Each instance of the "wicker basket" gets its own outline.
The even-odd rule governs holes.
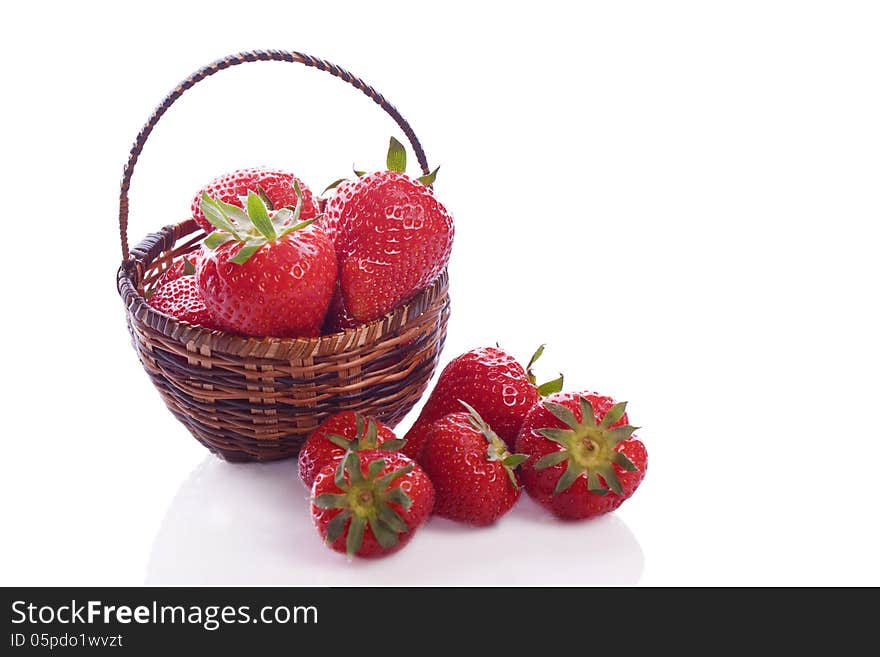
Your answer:
[[[171,262],[196,246],[205,235],[191,219],[161,229],[129,250],[127,234],[129,186],[137,159],[150,133],[166,110],[191,86],[222,69],[248,62],[279,61],[298,63],[330,73],[362,91],[391,116],[409,140],[424,174],[429,171],[423,149],[407,122],[378,92],[350,73],[327,62],[298,52],[254,51],[229,56],[200,69],[178,85],[156,109],[136,139],[123,174],[120,197],[119,220],[123,260],[116,281],[125,306],[128,325],[137,354],[170,411],[188,428],[195,438],[218,456],[230,461],[276,460],[296,455],[305,436],[327,416],[342,410],[355,410],[374,415],[394,427],[422,395],[436,367],[445,338],[450,306],[445,271],[430,287],[385,317],[354,329],[315,338],[248,338],[197,327],[160,313],[146,303],[145,297]]]

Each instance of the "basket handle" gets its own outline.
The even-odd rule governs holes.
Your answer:
[[[243,52],[227,56],[199,69],[184,80],[168,94],[154,111],[137,136],[124,169],[120,188],[119,211],[120,236],[123,262],[129,259],[129,247],[127,234],[129,213],[129,201],[128,194],[135,165],[146,141],[161,117],[176,100],[189,88],[206,78],[224,69],[248,62],[265,61],[282,61],[301,64],[321,70],[341,79],[359,90],[370,98],[392,117],[407,138],[413,149],[423,173],[427,176],[429,169],[424,151],[412,128],[393,105],[388,102],[379,92],[351,73],[327,61],[294,51],[270,50],[266,51],[256,50]]]

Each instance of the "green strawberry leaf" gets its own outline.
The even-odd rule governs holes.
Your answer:
[[[553,466],[564,461],[570,457],[567,451],[556,451],[545,455],[536,461],[534,468],[536,470],[542,470]]]
[[[544,402],[544,407],[553,415],[569,427],[573,429],[577,429],[579,425],[572,411],[568,408],[562,405],[550,402]]]
[[[370,517],[369,522],[370,528],[374,536],[384,550],[390,549],[399,543],[398,533],[383,524],[381,520],[375,517]]]
[[[638,471],[638,467],[624,454],[620,452],[616,452],[614,456],[612,457],[613,461],[626,471],[631,472]]]
[[[502,460],[503,465],[509,468],[516,468],[529,457],[525,454],[511,454]]]
[[[230,204],[218,199],[214,202],[222,211],[226,217],[238,223],[239,227],[246,228],[253,224],[244,209],[236,205]]]
[[[630,425],[627,425],[618,427],[609,431],[609,436],[615,446],[621,442],[631,437],[632,435],[638,428]]]
[[[334,473],[334,482],[337,487],[342,490],[348,490],[349,487],[345,478],[345,467],[347,460],[347,453],[345,458],[341,458]]]
[[[337,540],[342,534],[346,523],[351,516],[351,511],[345,510],[338,514],[328,523],[326,541],[331,544]]]
[[[527,372],[531,372],[533,366],[539,359],[543,353],[546,345],[543,344],[539,346],[530,359],[526,367]],[[536,383],[533,379],[531,383]],[[534,378],[532,377],[530,380]]]
[[[261,197],[250,190],[247,197],[247,213],[257,230],[269,241],[274,240],[276,236],[276,232],[269,216],[267,206]]]
[[[440,167],[438,166],[431,172],[416,179],[421,183],[426,186],[432,185],[435,181]]]
[[[329,184],[321,193],[322,196],[328,191],[337,187],[342,183],[349,179],[346,178],[340,178]]]
[[[354,169],[353,168],[353,172],[358,178],[362,177],[367,174],[366,173],[365,171],[361,171]]]
[[[317,220],[317,216],[316,218],[305,220],[283,229],[278,238],[283,237],[294,231],[299,230],[311,224]]]
[[[353,556],[361,546],[366,522],[365,518],[359,517],[353,517],[349,526],[346,544],[346,551],[349,556]]]
[[[607,486],[613,491],[619,495],[623,492],[618,476],[612,465],[610,464],[599,469],[599,473],[605,481]]]
[[[380,445],[379,445],[378,449],[386,451],[398,451],[404,447],[407,442],[405,439],[392,439],[386,441]]]
[[[563,389],[564,381],[564,376],[560,373],[559,377],[553,380],[547,382],[537,387],[538,392],[541,397],[545,397],[555,393],[559,392]]]
[[[608,428],[620,420],[626,411],[627,402],[621,402],[612,406],[606,413],[599,426],[603,428]]]
[[[550,440],[565,447],[569,446],[574,436],[574,431],[566,429],[561,429],[550,427],[537,429],[537,433]]]
[[[582,424],[586,426],[596,426],[595,411],[590,401],[584,397],[579,397],[578,402],[582,417]]]
[[[376,459],[378,460],[371,461],[368,466],[368,475],[369,479],[375,479],[379,474],[385,466],[385,459]]]
[[[234,235],[220,231],[214,231],[207,236],[203,242],[206,248],[213,250],[230,241],[235,239]]]
[[[365,481],[361,468],[361,461],[359,456],[354,452],[348,452],[344,460],[346,470],[351,484],[357,484],[362,483]]]
[[[204,191],[200,203],[200,209],[205,217],[214,227],[225,231],[233,235],[237,236],[237,232],[235,227],[232,223],[225,215],[223,211],[217,202],[209,197]]]
[[[183,260],[184,265],[183,268],[183,276],[191,276],[195,274],[196,270],[195,266],[188,258],[184,257]]]
[[[293,212],[291,219],[292,222],[298,222],[300,218],[302,210],[303,202],[303,196],[298,180],[294,178],[293,186],[297,199]]]
[[[241,247],[236,255],[229,259],[230,262],[241,265],[246,263],[260,248],[266,244],[266,240],[251,240]]]
[[[283,208],[278,210],[272,218],[272,223],[276,230],[281,229],[285,223],[292,219],[294,211],[289,208]]]
[[[346,497],[345,495],[326,493],[317,496],[314,500],[315,506],[322,509],[341,508],[344,504]]]
[[[413,470],[415,464],[410,463],[376,480],[376,485],[378,490],[385,490],[391,483],[395,479],[408,473]]]
[[[256,185],[256,193],[263,201],[267,208],[267,209],[271,211],[275,209],[274,205],[268,196],[265,190],[261,185]]]
[[[591,472],[588,476],[588,490],[593,493],[601,496],[608,493],[608,489],[602,485],[601,480],[596,472]]]
[[[567,469],[558,480],[554,491],[554,495],[558,495],[568,489],[576,480],[580,473],[576,465],[570,459]]]
[[[351,442],[344,437],[336,434],[327,434],[326,439],[333,443],[333,444],[346,450],[351,449]]]
[[[412,504],[412,500],[401,488],[393,488],[385,494],[385,501],[387,502],[399,504],[404,510],[408,510]]]
[[[393,172],[404,173],[406,169],[406,165],[407,157],[405,147],[397,140],[392,136],[389,143],[389,147],[386,159],[386,165],[388,170]]]
[[[397,533],[401,533],[409,531],[409,528],[400,515],[392,508],[386,505],[381,505],[378,510],[378,516],[381,521]],[[411,504],[411,500],[408,505],[403,505],[408,509]]]

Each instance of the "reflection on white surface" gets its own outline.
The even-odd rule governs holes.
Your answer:
[[[166,514],[151,553],[146,580],[147,584],[364,585],[555,585],[636,584],[642,575],[644,558],[638,541],[622,520],[612,514],[589,522],[569,523],[557,521],[524,494],[516,507],[493,527],[475,529],[440,518],[431,519],[402,551],[386,559],[350,561],[323,546],[309,519],[307,492],[297,476],[295,461],[266,464],[232,465],[210,456],[186,479]]]

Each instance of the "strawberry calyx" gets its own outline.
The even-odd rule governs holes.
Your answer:
[[[407,154],[405,146],[398,140],[394,136],[390,137],[389,146],[386,156],[386,170],[398,173],[405,173],[407,162]],[[431,186],[435,181],[440,167],[438,166],[432,171],[415,179],[426,186]],[[347,178],[340,178],[327,186],[321,193],[322,195],[349,179]],[[365,171],[359,170],[353,167],[353,172],[358,179],[368,173]]]
[[[563,405],[550,402],[542,402],[545,408],[569,428],[563,429],[552,427],[538,429],[537,433],[559,445],[561,449],[542,456],[534,465],[535,470],[542,470],[567,461],[567,468],[556,484],[554,495],[564,492],[582,475],[586,472],[588,491],[598,495],[606,495],[609,490],[622,495],[621,484],[613,466],[617,464],[626,471],[638,471],[637,467],[622,453],[616,450],[618,444],[628,439],[638,427],[627,425],[611,428],[624,415],[627,402],[617,403],[608,410],[600,422],[596,423],[592,403],[581,395],[578,399],[582,420],[578,421],[571,409]]]
[[[513,486],[517,489],[521,488],[514,472],[517,467],[529,457],[525,454],[510,453],[505,442],[493,431],[489,425],[471,405],[459,399],[458,401],[464,406],[468,413],[468,422],[483,435],[487,442],[486,455],[487,460],[500,462],[504,468]]]
[[[526,367],[526,372],[529,382],[536,387],[538,392],[542,398],[561,391],[564,383],[564,377],[561,372],[557,378],[539,385],[537,383],[537,379],[533,370],[534,365],[543,353],[546,345],[543,344],[539,346],[530,359]]]
[[[403,439],[388,440],[383,443],[379,444],[378,439],[378,428],[376,422],[372,417],[365,419],[363,415],[355,412],[355,423],[356,429],[354,438],[350,440],[338,434],[329,434],[325,437],[336,445],[348,451],[356,452],[370,450],[398,451],[408,442]]]
[[[384,457],[369,462],[366,477],[362,470],[362,462],[358,453],[349,451],[339,463],[334,476],[334,482],[342,492],[338,494],[324,493],[314,498],[313,503],[320,509],[342,509],[330,521],[327,527],[326,542],[332,545],[342,534],[350,519],[346,540],[346,553],[352,557],[361,546],[365,529],[368,524],[373,535],[381,546],[387,550],[398,544],[400,535],[409,531],[409,527],[391,503],[399,505],[408,511],[412,504],[411,498],[399,487],[388,488],[395,479],[412,471],[414,467],[412,463],[384,475],[380,475],[386,464]]]
[[[292,209],[285,207],[273,212],[259,193],[249,191],[243,208],[212,198],[206,192],[201,195],[200,208],[205,217],[216,229],[204,239],[205,248],[213,250],[231,241],[236,241],[241,245],[238,251],[229,261],[238,264],[244,264],[261,248],[268,243],[278,241],[290,233],[303,228],[314,222],[316,218],[303,221],[299,221],[303,203],[303,197],[298,182],[294,180],[294,188],[297,198],[296,207]]]

